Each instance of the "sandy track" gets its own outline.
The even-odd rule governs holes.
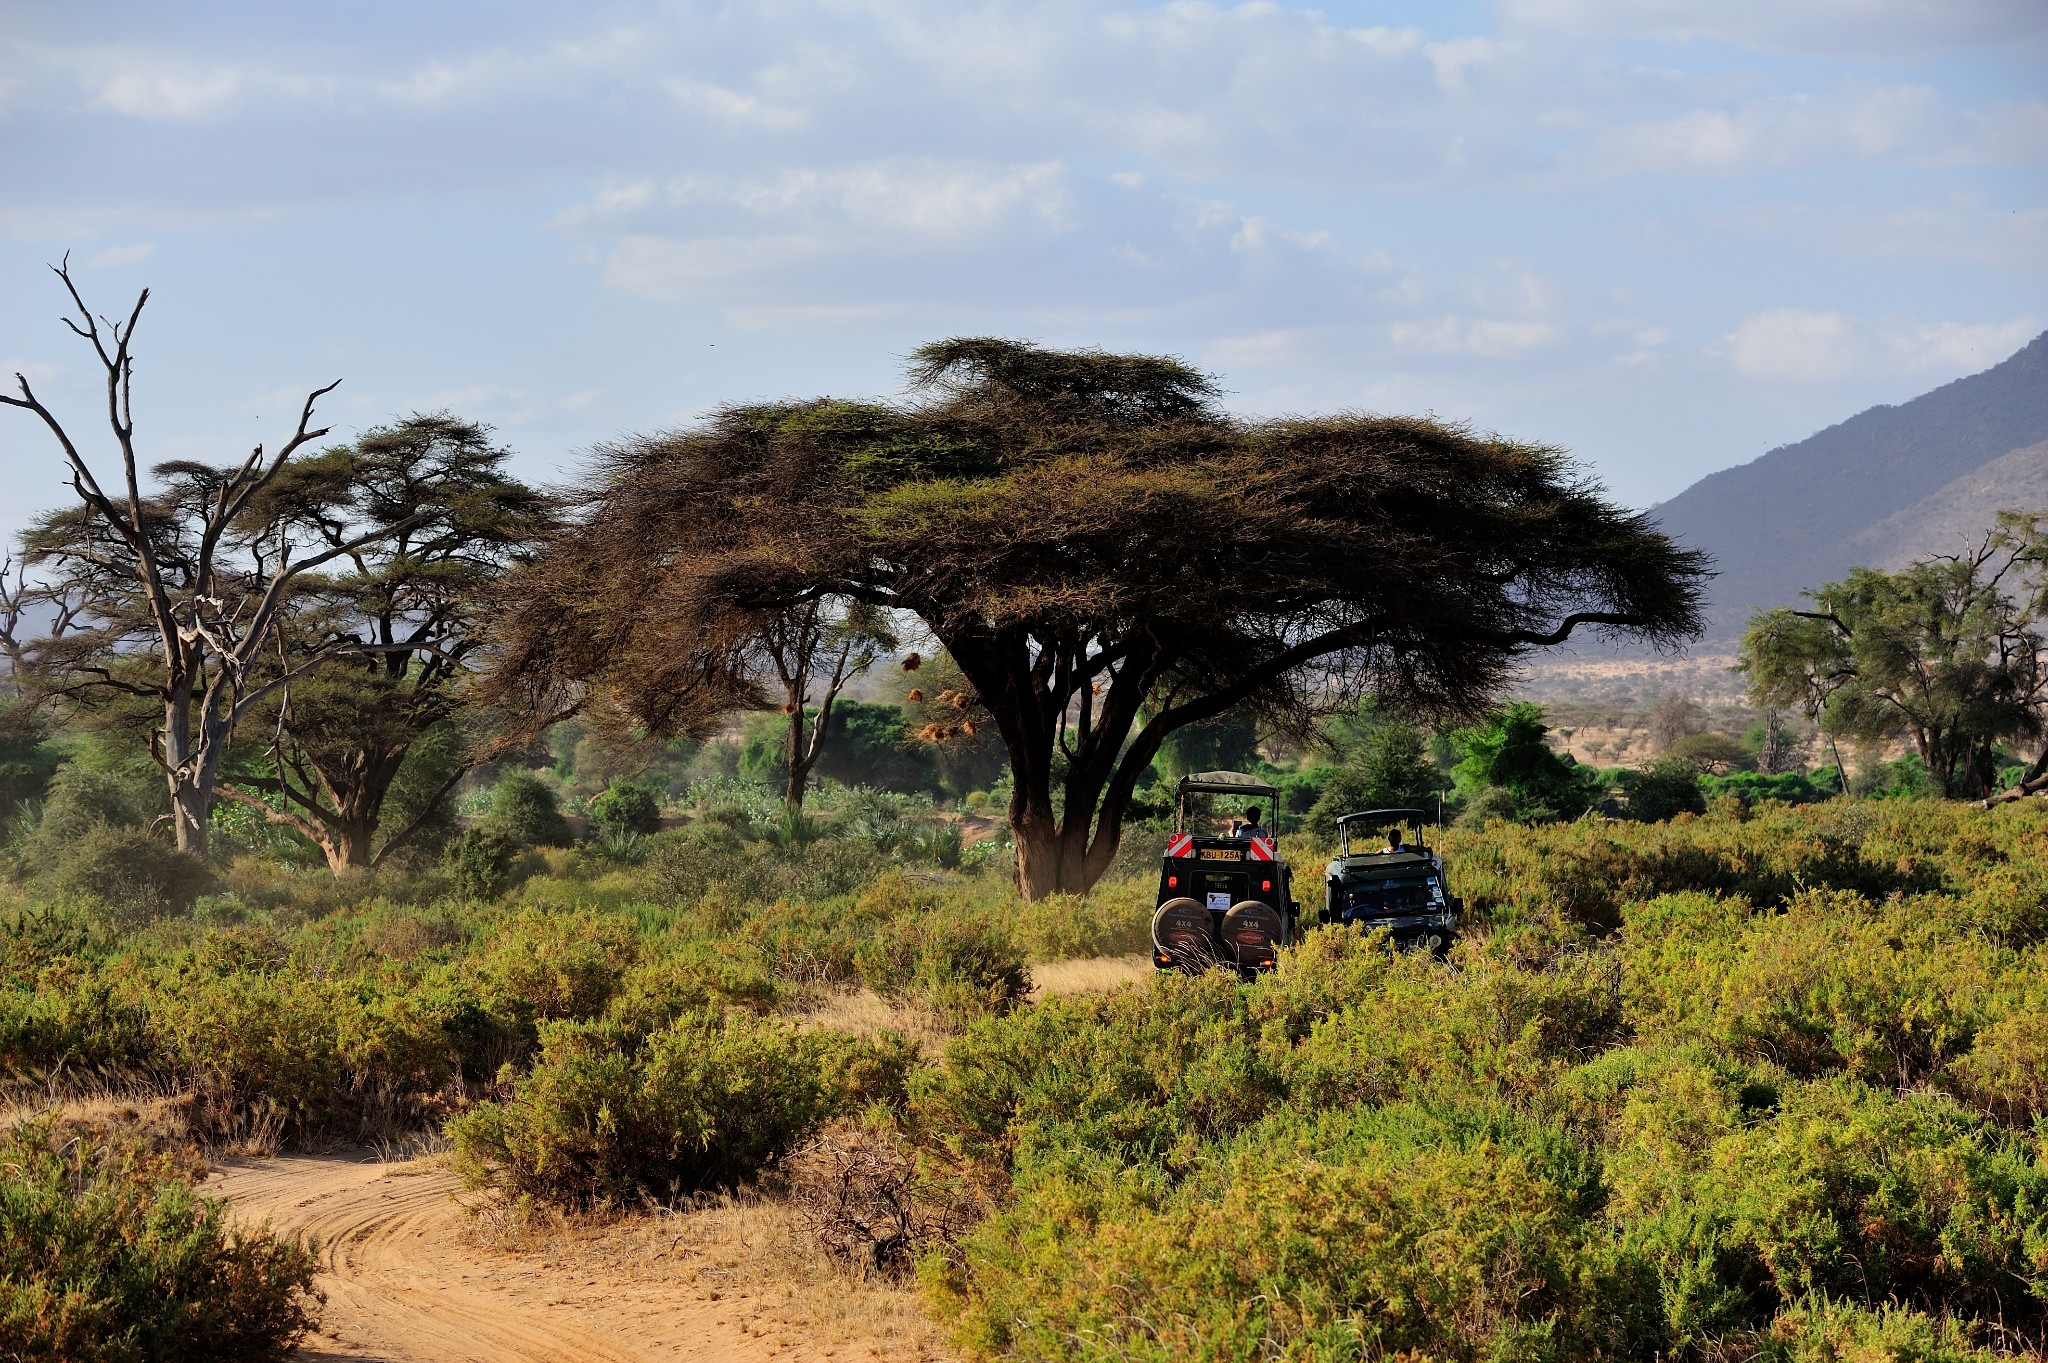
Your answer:
[[[318,1284],[328,1297],[320,1335],[301,1348],[303,1358],[413,1363],[649,1363],[655,1360],[818,1360],[861,1356],[870,1350],[812,1346],[730,1300],[647,1264],[606,1262],[591,1253],[519,1254],[479,1246],[465,1235],[467,1217],[452,1197],[457,1181],[439,1160],[386,1165],[343,1155],[230,1161],[201,1187],[204,1194],[230,1198],[238,1219],[318,1238],[325,1267]]]

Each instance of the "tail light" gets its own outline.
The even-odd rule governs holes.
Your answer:
[[[1169,888],[1176,888],[1178,884],[1178,879],[1177,875],[1169,875],[1167,879],[1167,884]]]
[[[1262,891],[1270,891],[1272,888],[1272,881],[1268,879],[1261,880],[1261,887]]]

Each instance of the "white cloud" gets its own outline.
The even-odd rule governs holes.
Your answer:
[[[1725,354],[1735,369],[1747,377],[1773,382],[1812,383],[1843,378],[1852,371],[1862,351],[1861,340],[1849,319],[1838,311],[1818,312],[1799,309],[1775,309],[1746,318],[1725,341]]]
[[[808,110],[769,103],[756,96],[744,94],[710,82],[673,80],[665,87],[678,103],[688,108],[702,110],[725,122],[741,125],[749,125],[776,131],[793,131],[807,126],[811,118]]]
[[[1596,176],[1679,174],[1728,177],[1845,160],[1940,164],[2023,163],[2048,159],[2048,104],[2038,100],[1998,105],[1979,111],[1959,111],[1945,103],[1931,86],[1846,88],[1826,95],[1795,94],[1752,100],[1730,109],[1697,109],[1673,118],[1608,129],[1579,157],[1586,172]]]
[[[147,260],[154,254],[155,248],[152,243],[140,243],[133,245],[107,249],[85,259],[83,263],[90,268],[121,268],[139,264]]]
[[[1425,321],[1406,321],[1389,324],[1387,335],[1397,349],[1415,354],[1440,357],[1463,356],[1492,359],[1519,357],[1547,346],[1559,338],[1559,328],[1551,322],[1496,319],[1467,319],[1452,315]]]
[[[1992,267],[2037,267],[2048,258],[2048,207],[2005,208],[1988,206],[1979,198],[1964,198],[1946,203],[1893,206],[1863,204],[1747,206],[1731,210],[1721,218],[1724,225],[1762,240],[1796,240],[1831,253],[1921,263],[1963,264]]]
[[[203,119],[226,111],[244,87],[244,77],[234,70],[218,69],[206,73],[127,71],[85,77],[82,81],[89,95],[89,107],[148,121]]]
[[[1496,0],[1496,8],[1511,25],[1588,36],[1642,37],[1678,43],[1721,42],[1753,47],[1854,54],[1878,52],[1919,54],[1929,48],[2020,40],[2048,33],[2048,10],[2033,0],[1775,0]]]
[[[1879,338],[1888,351],[1910,371],[1949,374],[1974,372],[1999,362],[2023,346],[2041,329],[2040,320],[2030,314],[2004,323],[1974,324],[1943,322],[1928,324],[1891,323],[1880,329]]]
[[[899,236],[905,233],[927,242],[967,242],[1022,223],[1056,230],[1065,223],[1067,173],[1058,163],[996,167],[926,162],[856,164],[828,170],[790,169],[773,175],[739,178],[688,175],[662,187],[646,180],[608,186],[591,201],[557,217],[557,226],[590,232],[647,222],[647,218],[729,210],[754,223]]]
[[[1787,308],[1767,311],[1748,317],[1710,353],[1720,354],[1743,376],[1774,384],[1812,384],[1833,382],[1872,372],[1914,376],[1956,376],[1984,369],[2013,353],[2041,329],[2039,319],[2029,314],[2000,323],[1917,322],[1895,316],[1864,322],[1839,312]]]

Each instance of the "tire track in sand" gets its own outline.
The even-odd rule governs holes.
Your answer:
[[[246,1224],[269,1223],[277,1232],[318,1237],[323,1267],[317,1286],[328,1295],[319,1335],[304,1342],[301,1358],[367,1363],[682,1363],[703,1360],[828,1360],[837,1352],[748,1334],[735,1303],[710,1300],[683,1283],[570,1270],[539,1258],[480,1247],[464,1241],[465,1214],[451,1196],[459,1184],[438,1160],[386,1165],[339,1155],[228,1161],[200,1187],[203,1195],[229,1198],[236,1219]]]

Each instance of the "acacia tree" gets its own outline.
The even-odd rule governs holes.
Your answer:
[[[1815,610],[1777,609],[1755,615],[1744,635],[1741,668],[1749,675],[1751,696],[1759,705],[1801,708],[1828,738],[1879,741],[1907,735],[1939,789],[1948,797],[1988,797],[1996,782],[1995,752],[2001,743],[2041,738],[2048,695],[2048,667],[2044,667],[2042,625],[2048,598],[2048,531],[2041,516],[2006,513],[1971,553],[1925,557],[1892,574],[1858,567],[1845,579],[1806,593]],[[2023,779],[2037,782],[2048,769],[2048,748]]]
[[[700,626],[690,669],[713,682],[731,673],[727,628],[807,600],[835,600],[913,614],[944,647],[998,730],[1011,763],[1019,884],[1029,895],[1089,889],[1111,863],[1135,787],[1168,734],[1240,707],[1295,731],[1369,693],[1414,715],[1465,716],[1482,712],[1525,652],[1590,627],[1669,643],[1694,634],[1703,559],[1602,498],[1560,452],[1422,419],[1350,416],[1250,424],[1222,414],[1213,381],[1172,358],[1057,351],[991,338],[927,345],[913,358],[914,401],[898,405],[824,401],[726,409],[695,429],[640,438],[606,449],[567,534],[515,583],[500,677],[535,707],[561,689],[590,685],[632,699],[648,720],[676,707],[677,673],[643,680],[632,635],[649,615],[672,611]],[[716,685],[704,684],[689,703],[717,706]]]
[[[216,784],[236,726],[271,694],[342,654],[374,651],[379,645],[335,640],[272,665],[280,623],[303,579],[331,562],[425,523],[443,511],[425,508],[394,521],[375,517],[348,522],[338,538],[310,531],[311,503],[286,503],[271,494],[295,453],[328,432],[311,427],[315,405],[335,383],[308,394],[290,438],[270,457],[260,444],[241,462],[218,466],[187,460],[165,462],[148,471],[158,486],[147,490],[136,446],[132,402],[132,341],[149,291],[143,290],[124,320],[94,316],[70,276],[67,262],[54,268],[77,312],[65,324],[91,347],[103,372],[107,420],[121,471],[111,492],[101,483],[66,427],[17,373],[18,396],[0,395],[0,403],[29,411],[41,420],[61,450],[78,504],[40,517],[24,537],[24,562],[41,575],[43,590],[72,609],[67,629],[24,648],[24,662],[51,687],[75,697],[110,691],[153,709],[149,750],[168,780],[173,834],[180,849],[204,856]]]
[[[330,655],[329,665],[271,693],[249,718],[269,736],[264,764],[245,762],[218,785],[221,794],[314,841],[333,868],[379,865],[418,833],[462,775],[493,754],[489,741],[455,741],[434,746],[442,758],[434,783],[405,826],[377,841],[388,797],[405,763],[425,737],[455,718],[465,702],[463,683],[489,613],[489,587],[545,525],[549,505],[541,494],[503,473],[508,451],[492,443],[490,428],[444,414],[416,415],[296,465],[265,494],[264,514],[301,518],[312,541],[334,547],[352,539],[351,527],[368,521],[406,526],[387,538],[349,550],[328,571],[303,577],[277,627],[275,670],[318,652]]]

